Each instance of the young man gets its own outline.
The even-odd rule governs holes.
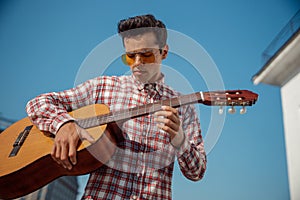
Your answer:
[[[167,57],[168,51],[166,26],[152,15],[142,15],[119,21],[118,31],[123,40],[123,44],[126,52],[122,58],[132,71],[132,76],[103,76],[90,80],[72,89],[56,93],[43,94],[28,102],[27,107],[28,117],[42,130],[55,134],[54,146],[51,155],[57,163],[70,170],[77,163],[76,150],[77,144],[83,139],[93,143],[94,139],[85,131],[76,124],[76,120],[70,116],[68,112],[90,104],[102,103],[108,105],[111,111],[117,111],[121,109],[128,108],[178,96],[181,94],[164,84],[164,76],[161,72],[161,61]],[[176,109],[169,106],[162,106],[161,110],[156,113],[128,120],[120,125],[124,140],[117,143],[117,149],[110,161],[91,174],[84,193],[83,199],[172,199],[171,185],[175,156],[177,159],[181,170],[185,177],[194,181],[200,180],[203,176],[206,168],[206,157],[197,114],[193,106],[183,106]]]

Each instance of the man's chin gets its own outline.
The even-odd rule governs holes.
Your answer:
[[[147,80],[148,80],[146,75],[144,74],[146,73],[140,72],[133,72],[133,74],[137,80],[139,80],[141,82],[147,82]]]

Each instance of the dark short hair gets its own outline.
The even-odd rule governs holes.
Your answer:
[[[160,48],[164,47],[166,44],[167,37],[167,33],[165,24],[161,21],[156,19],[153,15],[149,14],[145,15],[141,15],[133,17],[131,17],[127,19],[120,20],[118,24],[118,32],[121,37],[122,37],[124,43],[124,38],[139,35],[148,32],[153,32],[156,36],[158,44]]]

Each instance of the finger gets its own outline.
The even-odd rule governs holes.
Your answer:
[[[162,106],[162,110],[169,111],[173,113],[177,116],[179,115],[178,110],[175,108],[168,106]]]
[[[175,131],[178,131],[179,129],[180,124],[179,123],[175,123],[173,120],[166,118],[155,118],[155,121],[159,123],[159,125],[167,126],[168,127]]]
[[[86,130],[82,129],[81,128],[80,135],[81,133],[81,138],[84,140],[86,140],[91,143],[94,143],[95,141],[95,140]]]
[[[158,120],[160,122],[164,122],[166,121],[162,119],[166,119],[166,118],[170,120],[179,125],[180,123],[180,121],[179,116],[175,115],[173,112],[169,111],[159,111],[155,113],[155,116],[157,116],[156,120]],[[163,116],[164,118],[159,117],[159,116]]]
[[[76,129],[79,136],[81,140],[86,140],[91,143],[94,143],[95,141],[95,139],[84,129],[77,126],[76,125]]]
[[[179,117],[179,113],[178,110],[169,106],[162,106],[162,110],[156,112],[155,115],[164,115],[162,116],[166,115],[166,117],[169,115],[173,114],[174,115],[177,117]],[[170,114],[167,114],[168,113]]]
[[[58,160],[56,156],[57,149],[56,145],[53,145],[52,151],[51,154],[52,159],[60,165],[62,164],[58,161]]]
[[[70,143],[69,147],[69,151],[68,155],[70,160],[73,165],[76,165],[77,161],[77,156],[76,158],[77,153],[77,149],[76,146],[77,142],[75,139],[75,142]]]
[[[61,148],[61,152],[60,159],[64,168],[66,168],[70,170],[72,169],[72,166],[69,160],[68,154],[69,150],[68,145],[62,145]]]
[[[60,159],[61,149],[59,145],[56,145],[56,151],[54,157],[55,155],[55,158],[60,165],[62,165],[62,163]]]
[[[168,126],[160,124],[157,124],[158,128],[159,128],[164,131],[168,133],[170,136],[171,140],[176,136],[177,132],[177,131],[174,130]]]

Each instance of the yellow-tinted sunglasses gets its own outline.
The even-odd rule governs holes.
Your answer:
[[[142,63],[154,63],[155,61],[155,51],[158,50],[162,53],[162,49],[145,49],[140,51],[134,52],[126,52],[126,53],[122,55],[122,60],[125,65],[127,65],[132,66],[130,65],[134,64],[136,57],[137,54],[140,55],[140,56]]]

